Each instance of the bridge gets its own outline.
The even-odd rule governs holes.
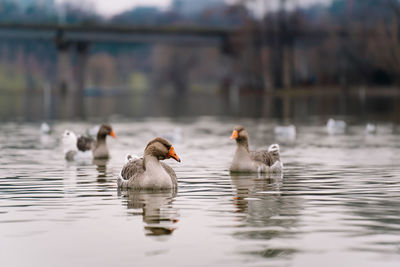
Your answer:
[[[127,26],[102,24],[74,25],[52,24],[31,24],[9,23],[2,23],[0,26],[0,38],[5,39],[23,39],[48,40],[46,41],[54,40],[58,42],[68,42],[127,43],[157,43],[172,44],[195,45],[216,45],[220,44],[230,35],[236,31],[235,29],[227,28],[190,26]]]
[[[58,51],[57,62],[57,87],[63,91],[73,91],[82,97],[85,86],[84,79],[90,45],[94,43],[129,43],[136,44],[140,43],[155,44],[181,45],[188,46],[210,46],[219,47],[223,51],[227,50],[230,38],[236,31],[236,29],[212,27],[184,26],[128,26],[100,24],[89,25],[32,24],[16,23],[2,23],[0,26],[0,39],[13,40],[26,40],[49,41],[54,43]],[[75,52],[77,56],[76,71],[77,75],[75,82],[72,76],[71,52]]]
[[[85,87],[84,79],[88,56],[91,44],[96,43],[137,43],[178,45],[191,46],[208,46],[219,47],[221,51],[228,54],[236,49],[239,42],[243,42],[241,33],[245,29],[239,28],[205,27],[195,26],[129,26],[101,24],[66,25],[58,24],[0,23],[0,39],[15,40],[33,40],[53,42],[58,51],[57,62],[57,87],[64,91],[72,91],[82,95]],[[273,65],[272,71],[276,87],[290,87],[293,69],[291,65],[293,60],[293,47],[296,40],[301,39],[315,42],[322,40],[332,33],[316,30],[301,30],[285,27],[281,29],[259,29],[252,32],[250,42],[257,50],[262,46],[268,46],[272,48]],[[74,80],[72,74],[71,51],[77,55],[76,76]],[[348,33],[339,29],[333,33],[340,37],[346,37]]]

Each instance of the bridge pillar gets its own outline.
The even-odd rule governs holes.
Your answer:
[[[58,91],[61,95],[65,95],[69,92],[74,90],[73,77],[71,61],[71,47],[70,43],[65,42],[57,44],[58,53],[57,56],[57,87]]]
[[[75,87],[76,89],[74,93],[74,97],[75,101],[74,100],[75,111],[76,115],[82,118],[85,114],[84,107],[84,96],[85,82],[87,71],[87,67],[89,47],[90,46],[88,42],[79,42],[75,44],[76,53],[76,57],[75,80],[76,84]]]
[[[57,94],[63,97],[65,101],[64,109],[67,114],[74,116],[82,117],[84,114],[84,96],[85,80],[87,69],[89,46],[89,42],[73,42],[65,40],[63,31],[59,31],[55,39],[56,46],[58,51],[57,58]],[[76,56],[75,65],[73,65],[72,54]]]
[[[77,56],[76,78],[77,84],[77,88],[82,94],[85,87],[85,80],[87,72],[87,67],[89,47],[91,45],[87,42],[79,42],[76,44]]]
[[[283,82],[282,82],[285,89],[290,89],[293,85],[293,60],[294,56],[293,53],[293,49],[291,45],[286,45],[284,46],[282,63],[283,75]]]

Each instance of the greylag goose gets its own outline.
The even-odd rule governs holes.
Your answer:
[[[109,124],[103,124],[98,131],[96,140],[88,136],[76,136],[72,131],[66,130],[63,135],[63,142],[65,158],[70,161],[79,159],[80,158],[85,158],[92,157],[95,159],[105,159],[109,158],[109,152],[107,147],[106,140],[107,135],[109,135],[116,139],[116,135],[112,128]]]
[[[180,159],[177,155],[172,145],[164,138],[157,137],[148,143],[144,151],[143,158],[133,158],[128,155],[127,162],[123,167],[117,181],[118,187],[125,188],[130,188],[138,190],[152,190],[173,189],[177,189],[177,178],[173,169],[168,165],[159,161],[164,159],[173,158],[180,163]]]
[[[248,145],[249,139],[248,134],[246,130],[243,126],[237,126],[233,131],[231,138],[236,140],[237,146],[236,150],[230,169],[231,172],[263,172],[261,173],[270,172],[281,172],[283,167],[281,161],[280,162],[279,145],[278,144],[274,144],[269,147],[267,151],[250,151]]]

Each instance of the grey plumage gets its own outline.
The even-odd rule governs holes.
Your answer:
[[[145,149],[143,158],[138,158],[134,159],[129,154],[127,158],[128,162],[123,167],[117,179],[118,186],[124,188],[131,188],[137,190],[168,190],[177,188],[177,178],[173,169],[166,164],[160,161],[161,160],[172,158],[179,162],[180,160],[171,144],[165,138],[156,138],[149,142]]]
[[[279,160],[279,152],[274,154],[272,154],[272,152],[267,151],[263,150],[265,151],[250,151],[250,156],[253,160],[261,162],[267,165],[268,166],[272,166],[275,162]]]
[[[145,169],[143,163],[143,158],[132,160],[131,160],[124,165],[121,171],[120,176],[118,180],[118,186],[124,188],[128,187],[128,180],[132,180],[129,182],[134,183],[137,178],[142,176],[145,171]],[[161,165],[171,178],[174,184],[178,183],[177,182],[177,177],[174,171],[170,166],[163,162],[159,162],[161,163]]]
[[[260,172],[281,171],[282,167],[280,160],[279,149],[279,145],[275,144],[270,146],[268,150],[256,151],[250,151],[248,143],[249,137],[247,132],[243,126],[237,126],[234,130],[232,134],[231,138],[236,140],[237,148],[232,162],[230,168],[230,172]]]
[[[87,151],[92,149],[93,145],[94,139],[88,136],[79,136],[77,142],[77,144],[78,150],[83,151]]]
[[[65,155],[65,159],[68,161],[73,161],[75,156],[77,153],[77,151],[68,151]]]

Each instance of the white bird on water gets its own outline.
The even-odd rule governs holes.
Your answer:
[[[48,123],[44,122],[41,125],[40,129],[41,133],[41,134],[45,135],[50,134],[51,130],[51,128]]]
[[[331,118],[330,118],[327,123],[326,128],[327,126],[327,132],[331,135],[340,134],[344,134],[347,126],[345,121],[341,120],[335,120]]]
[[[166,139],[173,143],[181,143],[182,139],[182,129],[179,127],[175,127],[173,131],[167,132],[161,132],[157,134],[157,135]]]
[[[277,126],[274,128],[274,132],[277,137],[281,139],[288,140],[294,140],[296,137],[296,127],[293,125],[289,125],[287,126]]]
[[[371,123],[367,123],[365,130],[367,135],[373,135],[377,133],[377,128],[376,124]]]

